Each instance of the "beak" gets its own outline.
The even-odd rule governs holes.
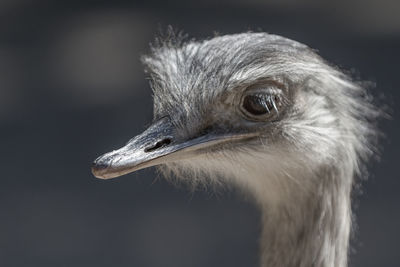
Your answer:
[[[98,178],[106,179],[113,178],[135,171],[152,166],[189,158],[199,154],[199,150],[210,146],[239,139],[249,138],[255,136],[248,134],[226,135],[206,134],[202,136],[188,140],[178,141],[175,128],[168,117],[164,117],[153,124],[141,134],[133,138],[123,147],[117,150],[105,154],[96,159],[92,166],[92,173]]]

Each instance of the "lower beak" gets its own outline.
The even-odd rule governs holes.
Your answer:
[[[113,178],[135,171],[152,166],[189,158],[199,154],[199,150],[208,147],[218,144],[239,139],[254,137],[254,135],[245,134],[231,135],[223,135],[207,134],[193,139],[180,141],[177,137],[175,128],[167,116],[157,121],[141,134],[133,138],[123,147],[117,150],[105,154],[96,159],[92,166],[92,173],[98,178],[106,179]]]

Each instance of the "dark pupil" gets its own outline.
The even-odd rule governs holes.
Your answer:
[[[270,100],[265,98],[268,98],[264,96],[250,95],[249,95],[244,98],[243,104],[243,108],[247,110],[250,113],[254,115],[261,115],[269,113],[273,106]]]

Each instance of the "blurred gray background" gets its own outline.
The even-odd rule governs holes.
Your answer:
[[[396,0],[373,1],[361,0],[318,1],[206,0],[191,2],[182,0],[112,1],[90,1],[0,0],[0,7],[0,213],[0,266],[219,266],[258,266],[259,217],[256,208],[242,197],[228,190],[217,193],[199,191],[191,194],[183,188],[177,188],[156,177],[153,168],[108,181],[97,180],[90,174],[90,164],[96,156],[120,146],[132,136],[142,131],[152,117],[151,92],[139,60],[140,55],[148,51],[148,44],[158,32],[169,24],[198,39],[212,35],[215,31],[226,34],[252,30],[261,30],[295,39],[317,49],[322,56],[340,67],[352,71],[357,78],[376,82],[375,96],[386,95],[386,102],[392,106],[392,120],[384,121],[381,126],[386,135],[381,160],[369,163],[370,179],[362,183],[362,192],[355,203],[357,226],[352,244],[351,266],[400,266],[399,244],[400,226],[398,153],[400,128],[398,119],[400,43],[400,2]]]

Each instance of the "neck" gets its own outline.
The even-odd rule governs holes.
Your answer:
[[[298,184],[284,182],[284,188],[271,187],[279,194],[279,198],[259,197],[262,214],[262,220],[263,226],[261,240],[261,265],[267,267],[283,266],[288,267],[343,267],[347,266],[347,258],[349,238],[351,223],[351,209],[350,194],[352,177],[342,177],[337,170],[328,172],[325,170],[311,179],[317,179],[318,186],[300,188]]]
[[[247,154],[236,158],[235,164],[230,161],[213,161],[200,159],[194,164],[190,161],[183,162],[182,168],[193,170],[198,170],[199,162],[204,170],[214,170],[217,175],[222,174],[235,183],[241,188],[245,188],[255,199],[261,208],[263,228],[261,238],[261,266],[266,267],[346,267],[351,220],[351,205],[350,196],[354,171],[354,167],[351,161],[343,157],[343,161],[349,164],[337,164],[341,169],[332,168],[335,164],[331,163],[325,168],[319,163],[312,167],[309,161],[297,161],[287,156],[269,158],[267,165],[264,157],[255,153]]]

